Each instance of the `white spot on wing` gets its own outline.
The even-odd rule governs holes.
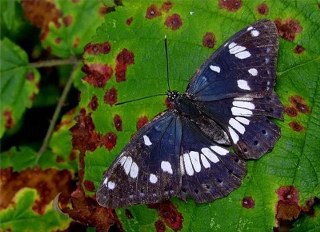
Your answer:
[[[210,65],[210,69],[215,72],[220,73],[221,70],[219,66]]]
[[[181,154],[180,159],[180,167],[181,175],[184,175],[185,173],[184,165],[183,161],[183,157]]]
[[[200,172],[201,171],[201,167],[199,153],[194,151],[192,151],[188,154],[190,155],[190,159],[194,168],[194,169],[196,172]]]
[[[239,133],[244,134],[245,130],[245,127],[236,120],[233,118],[232,117],[229,121],[229,125],[230,125],[239,132]]]
[[[247,109],[236,107],[232,107],[231,110],[233,115],[236,116],[250,116],[252,115],[252,111]]]
[[[253,68],[252,68],[247,71],[253,76],[257,76],[258,72],[257,69]]]
[[[249,31],[253,29],[253,27],[251,26],[247,28],[247,31]]]
[[[132,163],[132,159],[129,155],[129,158],[128,156],[123,166],[124,169],[126,174],[128,175],[130,171]]]
[[[238,80],[237,83],[238,83],[238,87],[241,89],[246,90],[251,90],[251,88],[249,86],[247,81],[245,80]]]
[[[147,135],[143,135],[143,137],[145,145],[149,146],[153,144],[152,143]]]
[[[235,144],[239,141],[239,137],[237,133],[229,126],[228,128],[232,139]]]
[[[121,166],[123,166],[127,158],[127,156],[123,156],[120,160],[119,163],[120,161]]]
[[[115,184],[114,182],[110,181],[108,183],[108,187],[110,190],[114,189],[116,185]]]
[[[237,44],[233,42],[229,44],[228,48],[231,49],[237,45]]]
[[[248,125],[249,125],[250,121],[251,120],[246,119],[248,118],[240,117],[235,117],[235,119],[243,124]]]
[[[103,182],[104,185],[107,186],[108,178],[107,176]]]
[[[186,173],[190,176],[194,175],[194,171],[191,163],[190,157],[188,153],[184,153],[186,154],[183,154],[184,161]]]
[[[260,32],[257,30],[252,30],[251,33],[252,36],[255,37],[259,36]]]
[[[244,97],[236,97],[238,98],[234,98],[234,100],[243,101],[252,101],[253,99],[254,98]]]
[[[162,161],[161,164],[161,168],[164,172],[168,172],[169,174],[173,174],[173,171],[171,165],[168,161]]]
[[[135,163],[137,162],[132,162],[131,168],[130,171],[130,177],[135,178],[138,176],[139,168],[137,164]]]
[[[201,161],[204,167],[206,168],[210,168],[211,165],[210,164],[206,157],[202,154],[201,155]]]
[[[149,181],[153,184],[154,184],[158,181],[158,177],[154,174],[150,174],[149,179]]]
[[[226,149],[219,146],[211,146],[210,148],[217,153],[222,156],[223,156],[229,153],[230,152]]]
[[[233,105],[238,107],[250,109],[255,109],[255,105],[251,102],[239,101],[233,101]]]
[[[245,59],[251,56],[251,54],[247,51],[242,51],[244,52],[240,52],[234,55],[236,56],[236,57],[240,59]]]
[[[246,50],[246,47],[240,46],[237,46],[233,47],[233,48],[229,50],[230,54],[235,54]]]
[[[217,156],[208,148],[202,148],[201,150],[204,155],[212,162],[215,163],[219,162],[219,160]]]

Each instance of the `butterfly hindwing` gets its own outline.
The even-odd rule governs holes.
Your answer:
[[[197,203],[209,202],[215,199],[228,195],[231,191],[240,186],[241,181],[245,174],[245,162],[227,149],[227,147],[218,144],[205,135],[197,124],[182,117],[183,133],[181,141],[180,167],[182,178],[182,183],[181,190],[178,196],[184,200],[188,196],[192,197]]]
[[[211,56],[201,67],[191,80],[187,89],[187,93],[195,100],[202,101],[210,101],[241,96],[262,97],[273,89],[275,82],[276,67],[278,46],[277,30],[273,22],[268,20],[261,20],[237,33],[232,37]]]
[[[180,153],[181,129],[179,118],[171,111],[166,111],[154,119],[140,130],[137,133],[123,150],[107,171],[97,193],[97,201],[104,206],[114,208],[141,203],[155,203],[169,198],[176,195],[180,188],[181,183],[178,155]]]

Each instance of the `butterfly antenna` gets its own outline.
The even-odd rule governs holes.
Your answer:
[[[171,91],[169,77],[169,66],[168,53],[167,38],[166,34],[165,37],[165,48],[166,62],[167,80],[168,90]]]
[[[160,94],[156,94],[144,97],[139,98],[126,101],[114,104],[117,105],[121,105],[127,103],[138,101],[154,97],[167,95],[166,93],[162,93]]]

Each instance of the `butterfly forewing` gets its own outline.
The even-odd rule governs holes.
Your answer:
[[[108,170],[104,176],[103,181],[97,193],[97,201],[104,206],[114,208],[140,203],[155,203],[176,195],[180,188],[181,183],[178,155],[180,152],[181,132],[182,128],[178,117],[173,112],[167,111],[154,119],[137,133],[123,150]]]
[[[262,20],[254,24],[245,28],[236,34],[216,51],[201,67],[192,79],[188,86],[187,93],[191,95],[194,100],[205,101],[209,101],[241,96],[262,97],[272,91],[275,82],[276,62],[278,47],[277,30],[273,22],[266,20]]]

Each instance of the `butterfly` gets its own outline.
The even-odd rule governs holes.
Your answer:
[[[96,199],[100,205],[112,208],[124,207],[136,204],[157,203],[172,197],[177,197],[184,200],[191,198],[198,203],[206,203],[225,196],[235,189],[239,187],[246,173],[245,160],[250,159],[258,159],[273,148],[280,135],[280,130],[277,125],[272,122],[270,118],[283,119],[283,107],[274,90],[276,75],[276,69],[278,46],[278,36],[275,24],[269,20],[261,20],[239,31],[220,47],[200,68],[191,79],[185,92],[181,94],[176,91],[168,91],[167,97],[171,107],[161,113],[139,130],[122,150],[106,172],[96,194]]]

